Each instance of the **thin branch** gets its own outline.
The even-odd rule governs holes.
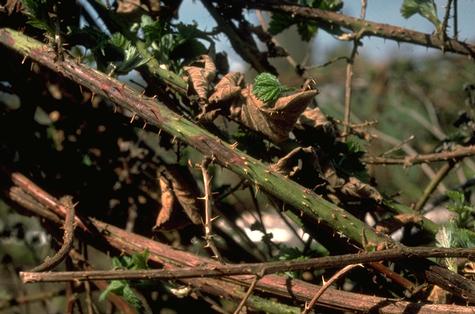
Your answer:
[[[210,0],[201,0],[202,3],[216,22],[220,30],[224,32],[229,39],[231,45],[236,52],[258,72],[267,72],[276,73],[275,69],[266,59],[261,57],[262,55],[258,49],[254,42],[250,43],[242,39],[236,29],[235,25],[229,19],[222,16]]]
[[[367,2],[367,0],[361,0],[361,9],[360,18],[364,20],[366,16]]]
[[[363,162],[370,164],[402,165],[406,167],[412,166],[417,164],[444,161],[454,160],[475,155],[475,145],[471,145],[469,146],[462,146],[458,147],[451,151],[445,151],[437,153],[425,154],[421,154],[412,156],[408,156],[401,158],[389,158],[383,157],[367,156],[363,158]]]
[[[445,43],[447,39],[447,33],[448,21],[450,16],[450,12],[453,0],[447,0],[446,6],[445,7],[445,11],[441,27],[441,32],[443,43]],[[445,48],[445,44],[442,49],[444,52]]]
[[[9,29],[0,29],[0,43],[18,51],[55,71],[103,96],[133,112],[150,124],[158,127],[195,148],[200,152],[206,155],[213,154],[217,162],[271,194],[287,203],[297,210],[305,213],[317,221],[323,221],[337,231],[358,243],[363,244],[362,233],[366,236],[365,245],[386,243],[391,245],[393,241],[388,237],[377,233],[365,223],[343,209],[330,202],[313,192],[308,192],[304,187],[293,181],[289,180],[280,174],[269,171],[266,165],[230,145],[171,110],[162,103],[152,98],[145,97],[116,80],[85,65],[80,64],[65,55],[65,60],[59,65],[54,62],[54,56],[49,49],[39,42],[19,32]]]
[[[475,258],[475,250],[472,248],[447,248],[425,247],[399,247],[401,248],[390,249],[379,251],[314,258],[304,260],[278,261],[259,263],[247,263],[206,266],[201,266],[171,270],[109,270],[62,272],[46,272],[42,273],[28,272],[20,272],[20,277],[23,283],[46,282],[80,281],[89,280],[116,280],[120,279],[131,280],[145,279],[152,280],[177,279],[200,277],[216,277],[240,275],[257,275],[261,277],[265,275],[279,272],[307,270],[312,269],[322,269],[342,267],[352,264],[361,264],[385,260],[387,261],[411,258],[446,257],[458,257]]]
[[[344,127],[342,136],[344,141],[349,134],[349,129],[351,113],[352,86],[353,68],[354,61],[357,51],[358,44],[358,40],[356,38],[353,43],[353,47],[350,58],[348,58],[346,70],[345,88],[344,109],[344,123],[343,127]]]
[[[71,249],[73,245],[74,235],[74,230],[75,226],[74,224],[75,216],[74,205],[71,197],[67,196],[62,198],[61,201],[67,210],[63,228],[64,230],[63,243],[60,249],[53,257],[49,258],[47,257],[43,263],[33,268],[30,272],[42,272],[47,271],[52,269],[56,266],[61,263]]]
[[[293,67],[296,73],[300,76],[302,76],[302,74],[298,69],[299,64],[297,62],[291,55],[287,53],[286,57],[285,57],[289,65]],[[256,15],[261,26],[263,30],[263,31],[268,32],[268,25],[261,11],[260,10],[256,10]],[[281,47],[283,47],[275,36],[268,35],[271,36],[271,40],[276,46]]]
[[[359,40],[360,36],[358,32],[358,34],[354,34],[353,46],[351,54],[347,62],[346,73],[345,88],[344,111],[344,127],[342,136],[344,142],[349,134],[351,114],[352,87],[353,67],[358,48]],[[363,21],[366,15],[367,0],[361,0],[361,12],[360,16]]]
[[[440,183],[453,168],[457,162],[449,161],[440,168],[436,175],[425,188],[421,197],[418,201],[414,207],[414,210],[418,211],[422,210],[422,209],[434,191]]]
[[[256,275],[253,280],[246,293],[244,297],[241,301],[237,307],[234,312],[234,314],[240,314],[243,307],[244,306],[254,290],[260,277]]]
[[[205,219],[204,223],[206,246],[210,248],[215,257],[219,262],[224,263],[221,255],[215,244],[213,239],[214,235],[212,229],[213,212],[212,197],[211,177],[209,176],[208,169],[209,164],[212,162],[213,158],[205,157],[200,166],[200,168],[202,173],[204,190],[205,195],[202,199],[204,200],[205,204]]]
[[[458,40],[458,0],[454,0],[453,11],[454,9],[453,20],[453,36],[455,40]]]
[[[101,247],[102,241],[96,241],[100,239],[122,252],[129,254],[137,252],[143,252],[146,248],[150,253],[150,260],[164,265],[169,269],[177,267],[195,267],[199,265],[208,265],[212,267],[217,265],[215,261],[186,252],[179,251],[171,247],[132,233],[128,233],[121,229],[94,219],[90,219],[92,231],[83,224],[77,225],[87,235],[93,234],[95,238],[90,238],[92,246]],[[319,298],[322,306],[344,310],[368,312],[377,307],[380,313],[400,313],[417,307],[419,314],[440,314],[449,312],[468,313],[473,312],[473,307],[446,305],[417,304],[409,302],[371,296],[329,289]],[[267,275],[259,281],[256,289],[277,296],[289,299],[296,299],[303,302],[311,300],[320,287],[302,281],[274,275]],[[232,282],[209,278],[181,279],[186,283],[212,294],[236,299],[236,294],[231,292],[243,286],[249,286],[250,282],[242,276],[231,277]],[[38,200],[48,200],[50,210],[58,211],[63,218],[66,210],[56,199],[25,178],[29,184],[25,185],[27,191]],[[251,296],[249,301],[255,309],[259,309],[259,305],[263,306],[282,307],[283,305],[270,300]],[[52,216],[43,215],[44,218],[48,219]],[[33,211],[39,214],[41,211]]]
[[[358,266],[363,266],[360,264],[355,264],[351,265],[348,265],[336,273],[326,282],[323,285],[320,289],[315,295],[309,303],[305,305],[304,309],[301,314],[308,314],[310,310],[314,307],[319,298],[333,283],[344,275],[352,269]]]
[[[298,17],[339,26],[350,30],[355,33],[360,33],[361,37],[367,37],[371,36],[419,45],[439,49],[444,46],[444,41],[436,34],[429,34],[387,24],[373,22],[330,11],[290,4],[274,0],[252,0],[245,3],[248,8],[265,10],[286,13],[294,17]],[[475,56],[475,45],[448,38],[445,43],[445,51],[471,56]],[[236,3],[235,0],[228,1],[230,3]]]
[[[395,283],[412,293],[416,290],[416,286],[414,283],[400,275],[400,274],[396,272],[391,270],[380,262],[372,262],[368,264],[372,268],[381,273],[386,277],[390,279],[391,281]]]

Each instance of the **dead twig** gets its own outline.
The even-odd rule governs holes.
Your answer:
[[[354,264],[352,265],[348,265],[346,266],[335,274],[326,282],[325,281],[323,285],[308,304],[306,304],[303,311],[302,310],[302,314],[308,314],[310,310],[314,307],[319,298],[325,291],[327,289],[337,280],[347,273],[347,272],[356,267],[359,266],[364,267],[360,264]]]
[[[178,279],[200,277],[216,277],[240,275],[257,275],[261,276],[279,272],[343,267],[352,264],[363,264],[371,262],[397,260],[410,258],[445,257],[462,257],[471,258],[475,257],[475,251],[471,248],[447,248],[425,247],[403,247],[371,252],[366,252],[306,259],[307,260],[277,261],[261,263],[248,263],[204,266],[186,267],[178,269],[134,270],[108,270],[61,272],[46,272],[42,273],[30,272],[20,272],[20,277],[23,283],[44,282],[82,281],[87,280],[117,280],[121,279],[130,280],[153,280]]]
[[[241,301],[237,307],[234,312],[234,314],[239,314],[249,298],[254,290],[260,277],[257,275],[256,275],[253,280],[246,293],[244,297]]]
[[[74,205],[72,202],[72,198],[68,196],[64,196],[60,201],[64,206],[67,210],[66,215],[64,222],[63,229],[64,227],[63,243],[60,249],[53,257],[49,258],[47,257],[43,263],[33,268],[30,272],[42,272],[50,270],[54,268],[66,258],[68,253],[71,249],[73,245],[74,235],[74,230],[75,226],[74,224],[75,214]]]
[[[399,158],[389,158],[383,157],[367,156],[363,158],[363,162],[370,164],[400,165],[407,167],[412,166],[418,164],[435,162],[442,161],[446,161],[459,159],[470,156],[475,155],[475,145],[471,145],[469,146],[460,146],[450,151],[444,151],[436,153],[425,154],[421,154]]]
[[[204,228],[205,234],[206,246],[210,248],[216,259],[220,262],[224,264],[222,256],[217,248],[213,238],[214,237],[212,229],[213,213],[212,196],[211,177],[209,176],[208,169],[209,164],[213,161],[213,158],[206,157],[201,163],[200,168],[202,173],[204,190],[204,195],[203,199],[205,203],[205,215]]]
[[[455,166],[456,162],[452,161],[449,161],[449,162],[443,165],[436,174],[436,175],[429,183],[424,190],[422,195],[420,199],[419,199],[414,207],[414,210],[418,211],[422,210],[422,209],[434,191],[440,183],[453,168]]]

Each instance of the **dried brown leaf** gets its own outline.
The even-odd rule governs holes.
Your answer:
[[[195,65],[184,67],[185,72],[188,74],[189,80],[194,90],[200,99],[207,99],[210,88],[210,83],[214,80],[216,73],[216,68],[212,59],[207,55],[202,55]]]
[[[305,166],[302,161],[302,166],[299,166],[299,160],[301,160],[305,157],[309,157],[312,161],[311,167],[312,171],[317,171],[318,174],[320,174],[320,166],[315,152],[313,147],[307,147],[305,148],[301,147],[297,147],[285,156],[281,158],[274,164],[269,167],[271,171],[280,173],[280,174],[292,177]]]
[[[171,184],[174,195],[187,215],[194,224],[201,224],[202,219],[201,218],[200,211],[201,206],[197,199],[201,194],[190,170],[186,167],[178,165],[167,165],[164,174]]]
[[[230,72],[223,77],[215,87],[214,93],[209,97],[209,103],[217,103],[224,102],[232,98],[237,97],[240,93],[244,79],[243,73],[237,72]]]
[[[140,0],[118,0],[118,6],[116,12],[119,13],[130,13],[140,8],[141,2]]]
[[[368,184],[362,182],[355,177],[350,177],[348,181],[341,187],[341,192],[345,194],[353,197],[367,199],[371,199],[379,203],[383,201],[382,195],[373,187]]]
[[[20,0],[7,0],[5,5],[3,7],[5,8],[8,13],[8,15],[10,15],[14,12],[20,12],[22,8],[22,4]],[[0,8],[2,7],[1,5]]]
[[[153,228],[154,230],[158,228],[169,220],[173,211],[174,205],[176,200],[174,194],[170,185],[167,179],[162,176],[159,180],[160,185],[161,197],[161,207],[157,216],[155,224]]]
[[[423,219],[421,215],[417,214],[397,214],[399,215],[395,215],[393,218],[398,221],[402,224],[415,223],[420,223],[422,220]]]
[[[302,113],[313,98],[317,94],[316,90],[299,91],[290,95],[281,97],[274,103],[265,103],[257,98],[252,92],[252,84],[242,91],[242,94],[245,99],[245,104],[241,107],[240,117],[241,121],[247,126],[252,129],[261,132],[274,142],[279,143],[287,139],[289,133],[294,126],[298,118]]]
[[[298,123],[304,125],[310,126],[314,128],[319,128],[324,127],[330,123],[326,116],[320,109],[321,108],[315,107],[317,108],[306,108],[305,110],[300,116],[298,120]]]
[[[446,304],[449,293],[447,291],[440,287],[436,285],[434,285],[428,297],[427,296],[427,300],[435,304]]]

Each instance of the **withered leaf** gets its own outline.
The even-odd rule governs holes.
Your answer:
[[[167,179],[162,176],[159,180],[160,185],[161,197],[161,207],[157,216],[155,224],[153,228],[154,230],[159,228],[160,226],[168,221],[173,211],[173,208],[176,200],[171,187]]]
[[[274,164],[269,167],[271,171],[279,173],[283,175],[287,175],[291,177],[295,175],[297,171],[302,170],[299,164],[299,160],[306,156],[313,160],[312,161],[311,170],[315,170],[318,174],[321,172],[319,163],[314,148],[310,146],[305,148],[301,147],[297,147],[285,156],[281,158]]]
[[[8,15],[10,15],[14,12],[20,12],[22,8],[22,4],[20,0],[7,0],[5,5],[4,6],[4,7],[8,13]],[[1,5],[0,7],[1,9]]]
[[[215,87],[214,93],[209,97],[209,103],[217,103],[224,102],[230,99],[238,96],[242,87],[244,81],[244,77],[242,73],[238,72],[230,72],[223,77]]]
[[[279,143],[287,139],[289,133],[292,129],[298,118],[316,94],[317,90],[298,91],[290,95],[281,97],[274,102],[265,103],[257,98],[252,92],[252,85],[249,85],[247,88],[242,90],[242,94],[245,100],[240,112],[240,118],[241,122],[250,128],[262,133],[274,142]]]
[[[140,8],[141,2],[140,0],[119,0],[117,1],[118,5],[116,12],[119,13],[130,13]]]
[[[199,60],[195,64],[197,65],[188,66],[184,67],[185,72],[188,74],[190,82],[194,90],[200,99],[207,99],[210,87],[210,83],[214,80],[216,73],[216,68],[214,63],[212,59],[207,55],[202,55]]]
[[[198,200],[201,194],[195,180],[193,179],[193,175],[187,167],[178,165],[167,165],[163,173],[170,183],[175,197],[187,215],[194,224],[201,224],[202,219],[201,218],[200,211],[201,206]]]
[[[321,108],[315,107],[317,108],[306,108],[304,112],[299,116],[298,123],[303,125],[307,125],[316,128],[320,128],[325,126],[329,124],[330,123],[326,116],[320,109]]]
[[[341,192],[350,196],[360,198],[367,199],[371,199],[379,203],[381,203],[383,199],[382,195],[373,187],[368,184],[362,182],[355,177],[350,177],[348,181],[341,187]]]

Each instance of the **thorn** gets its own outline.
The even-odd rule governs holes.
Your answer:
[[[24,64],[27,58],[27,56],[25,55],[21,62],[21,64]]]
[[[94,100],[95,94],[96,93],[92,92],[91,101],[90,99],[91,104],[92,104]]]
[[[159,129],[158,134],[158,136],[160,136],[162,131],[162,129]]]
[[[157,99],[158,97],[159,96],[155,95],[151,98],[153,99]]]
[[[147,125],[147,124],[146,120],[143,125],[142,129],[145,129]]]
[[[117,113],[117,106],[118,105],[114,104],[114,111],[113,112],[114,114]]]
[[[197,197],[198,200],[207,200],[207,197],[205,196],[201,197]]]
[[[173,145],[176,141],[176,136],[174,136],[171,142]]]
[[[129,123],[133,123],[135,119],[137,114],[134,112]]]
[[[210,219],[210,223],[214,221],[215,220],[219,219],[220,217],[221,216],[217,216],[215,217],[214,217]]]
[[[83,90],[82,85],[79,84],[80,93],[83,94]]]
[[[233,150],[235,150],[237,148],[238,144],[238,142],[234,142],[236,143],[230,144],[230,148]]]

